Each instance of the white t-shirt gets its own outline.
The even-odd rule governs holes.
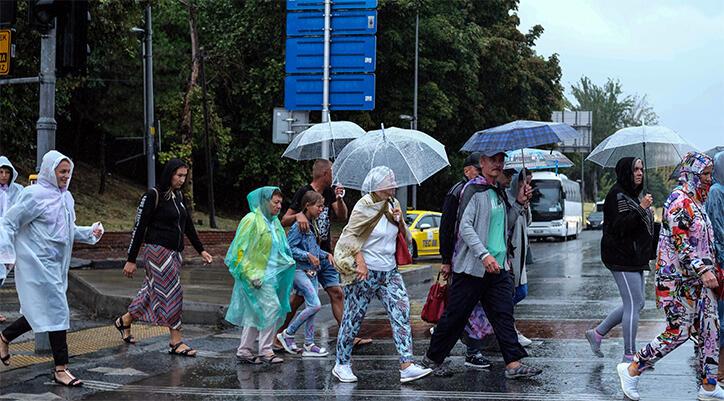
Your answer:
[[[362,254],[369,270],[382,271],[389,271],[393,270],[397,267],[395,258],[396,244],[396,239],[398,232],[398,226],[392,223],[383,215],[362,247]]]

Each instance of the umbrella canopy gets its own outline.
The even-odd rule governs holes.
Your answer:
[[[580,134],[568,124],[561,123],[519,120],[509,123],[477,132],[471,136],[460,150],[470,152],[478,152],[490,155],[492,153],[537,146],[581,138]]]
[[[614,167],[619,160],[624,157],[636,157],[643,160],[645,168],[654,168],[677,165],[689,151],[696,151],[695,147],[671,129],[663,126],[635,126],[621,129],[601,142],[589,155],[586,159],[604,167]]]
[[[428,135],[419,131],[392,127],[386,129],[384,127],[380,130],[372,131],[349,143],[338,155],[333,165],[334,177],[334,182],[349,188],[360,190],[367,175],[373,168],[381,166],[389,167],[394,173],[397,187],[419,184],[449,164],[444,145]]]
[[[560,152],[555,150],[549,150],[529,148],[518,150],[514,150],[506,152],[507,156],[505,164],[505,169],[512,168],[520,171],[524,167],[532,170],[536,170],[560,168],[568,168],[574,166],[573,162]]]
[[[716,146],[712,148],[704,152],[704,153],[713,158],[718,153],[724,151],[724,146]]]
[[[354,123],[347,121],[332,121],[313,125],[295,137],[284,152],[283,157],[287,157],[296,160],[310,160],[317,159],[322,157],[322,148],[325,141],[330,142],[330,155],[333,159],[348,143],[361,136],[365,133],[364,129]]]

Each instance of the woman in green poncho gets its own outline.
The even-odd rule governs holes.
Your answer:
[[[275,332],[290,309],[289,300],[294,277],[295,265],[285,234],[278,217],[281,208],[282,194],[278,187],[267,186],[255,190],[247,195],[250,212],[241,220],[225,259],[226,264],[235,281],[231,299],[225,319],[231,323],[242,327],[241,342],[237,352],[237,358],[244,363],[258,364],[262,362],[273,363],[282,363],[282,359],[274,354],[272,347]],[[258,355],[252,353],[252,346],[258,337]]]

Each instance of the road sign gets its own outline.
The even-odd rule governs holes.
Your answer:
[[[560,122],[568,124],[582,134],[580,138],[563,142],[558,149],[563,152],[582,152],[587,153],[591,151],[592,139],[592,111],[567,111],[554,111],[551,118],[552,122]]]
[[[309,111],[291,111],[277,106],[273,111],[273,123],[272,142],[278,144],[286,144],[290,143],[295,135],[310,127],[309,120]]]
[[[331,76],[330,85],[330,110],[373,110],[375,101],[375,74],[336,74]],[[297,75],[295,76],[287,76],[285,80],[285,109],[290,110],[322,110],[323,82],[321,75]]]
[[[371,73],[375,71],[376,36],[349,36],[335,38],[331,43],[331,53],[330,72],[335,73],[360,72]],[[305,37],[303,38],[288,38],[286,44],[287,48],[286,55],[286,73],[290,74],[309,73],[323,74],[324,54],[324,37]]]
[[[375,9],[377,6],[377,0],[335,0],[332,4],[332,11],[351,9]],[[324,10],[324,0],[287,0],[287,11]]]
[[[7,76],[10,72],[12,43],[11,42],[11,29],[2,29],[0,32],[0,76]]]
[[[331,15],[331,32],[332,36],[347,35],[374,35],[377,31],[377,10],[350,10],[342,12],[333,12]],[[315,11],[309,12],[287,13],[287,37],[300,36],[320,36],[324,34],[324,12]]]

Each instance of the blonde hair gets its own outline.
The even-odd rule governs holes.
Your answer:
[[[312,171],[313,179],[321,178],[325,174],[327,170],[331,169],[332,165],[331,161],[324,159],[317,159],[314,164]]]

